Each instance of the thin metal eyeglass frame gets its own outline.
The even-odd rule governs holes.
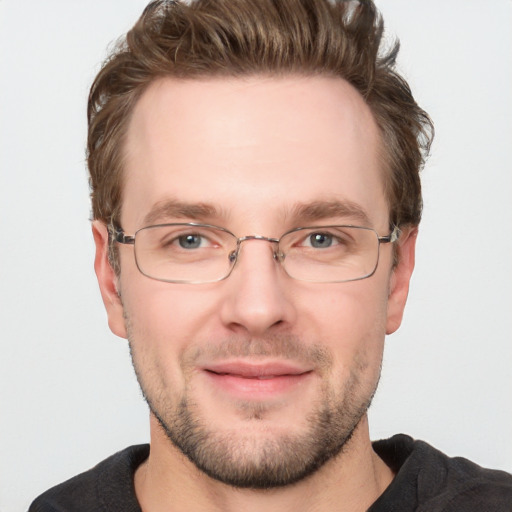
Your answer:
[[[390,234],[386,236],[379,236],[377,232],[372,228],[348,224],[344,225],[334,225],[308,226],[295,228],[286,232],[278,238],[262,236],[263,235],[249,235],[242,237],[238,237],[233,233],[225,228],[216,225],[197,223],[192,222],[190,223],[168,223],[145,226],[139,229],[132,235],[127,235],[121,227],[110,224],[108,227],[109,234],[115,242],[126,245],[133,245],[135,249],[135,242],[137,233],[145,229],[173,226],[185,226],[215,229],[226,233],[232,236],[236,241],[236,249],[227,255],[230,260],[231,264],[229,271],[225,276],[211,281],[196,281],[170,280],[158,278],[149,275],[142,271],[136,256],[136,251],[134,251],[135,262],[139,271],[148,278],[163,282],[182,284],[203,284],[221,281],[228,278],[236,265],[240,253],[241,243],[250,240],[259,240],[279,244],[284,237],[290,234],[298,231],[311,229],[318,230],[333,228],[353,228],[371,231],[376,234],[378,243],[377,261],[372,272],[366,275],[356,278],[337,281],[311,281],[299,279],[290,275],[283,265],[283,269],[288,276],[293,279],[306,282],[331,283],[340,283],[361,280],[372,276],[376,271],[380,257],[380,245],[383,244],[396,242],[400,236],[401,232],[400,228],[394,225]],[[276,261],[283,262],[286,255],[280,251],[274,251],[273,256]]]

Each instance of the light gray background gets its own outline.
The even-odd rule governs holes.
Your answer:
[[[143,8],[144,0],[30,1],[0,0],[0,324],[0,511],[22,511],[39,492],[87,468],[126,445],[148,441],[147,413],[131,368],[126,343],[110,334],[93,271],[93,245],[90,233],[88,191],[84,160],[86,99],[88,87],[105,55],[106,45],[131,26]],[[425,209],[418,246],[417,265],[402,330],[388,339],[381,386],[371,410],[372,438],[381,438],[401,431],[428,441],[452,455],[462,454],[482,464],[512,471],[512,342],[512,175],[509,156],[512,143],[512,1],[379,0],[390,33],[398,35],[403,43],[400,64],[420,103],[436,121],[437,137],[424,177]]]

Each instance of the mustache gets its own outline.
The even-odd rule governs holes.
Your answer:
[[[320,370],[326,370],[332,366],[333,357],[331,353],[326,347],[319,344],[306,343],[297,336],[276,334],[259,338],[239,336],[226,339],[219,342],[208,342],[204,344],[194,344],[187,347],[182,354],[181,359],[185,366],[194,367],[201,361],[214,361],[235,358],[274,358],[296,362],[314,367]]]

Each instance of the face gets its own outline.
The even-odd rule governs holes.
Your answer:
[[[400,264],[392,270],[392,244],[381,244],[379,264],[374,275],[361,281],[322,284],[292,280],[274,258],[272,243],[255,240],[244,241],[236,267],[226,280],[207,284],[170,284],[145,277],[136,268],[132,246],[119,246],[121,273],[116,277],[107,262],[106,230],[95,222],[94,232],[97,245],[96,268],[112,331],[129,339],[136,373],[151,410],[162,428],[151,436],[165,436],[203,472],[230,485],[259,488],[290,484],[308,475],[339,453],[365,414],[379,378],[384,336],[399,327],[413,265],[414,236],[404,232],[400,244]],[[139,100],[130,123],[125,150],[126,161],[121,224],[127,235],[151,223],[200,222],[225,227],[238,236],[257,235],[279,238],[284,232],[302,226],[353,224],[374,228],[380,236],[389,235],[388,207],[384,193],[384,174],[379,156],[379,133],[368,107],[352,87],[340,79],[315,77],[263,78],[175,81],[168,79],[154,83]]]

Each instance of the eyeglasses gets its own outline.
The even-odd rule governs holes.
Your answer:
[[[242,241],[264,241],[274,244],[273,257],[283,268],[288,275],[297,280],[322,283],[337,283],[365,279],[374,274],[378,264],[380,244],[396,242],[400,235],[400,230],[396,225],[388,236],[381,236],[372,228],[348,225],[301,227],[286,232],[279,239],[255,235],[238,237],[226,229],[213,225],[193,223],[174,223],[142,227],[132,236],[126,235],[121,228],[110,226],[109,231],[113,240],[119,243],[133,245],[136,264],[140,272],[147,277],[165,282],[198,284],[220,281],[230,276],[240,255]]]

